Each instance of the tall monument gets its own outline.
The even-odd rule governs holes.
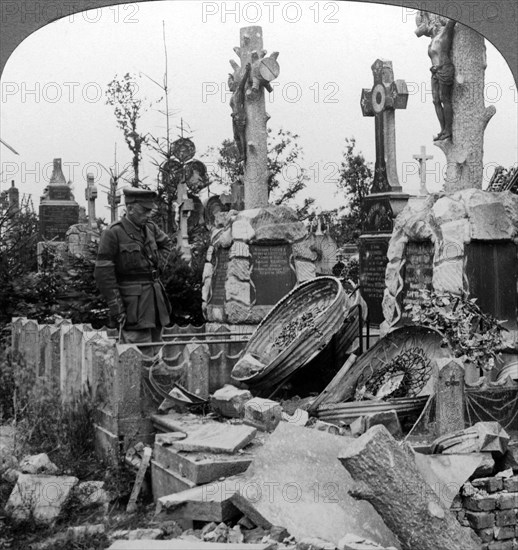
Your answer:
[[[67,182],[63,173],[60,158],[56,158],[53,162],[53,171],[48,185],[41,199],[39,208],[40,230],[40,234],[42,238],[47,240],[64,241],[69,227],[79,222],[79,206],[72,194],[71,185]]]
[[[397,173],[395,119],[395,109],[406,109],[408,98],[408,90],[404,80],[395,80],[391,60],[377,59],[371,67],[373,74],[373,86],[362,90],[360,105],[364,116],[374,117],[376,153],[375,174],[370,193],[364,200],[362,207],[362,234],[360,238],[360,287],[362,296],[367,303],[369,314],[369,322],[374,325],[378,325],[383,321],[382,302],[385,285],[385,269],[387,265],[387,250],[395,218],[407,203],[409,195],[402,192]]]

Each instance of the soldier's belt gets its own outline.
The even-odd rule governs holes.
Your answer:
[[[158,271],[154,269],[151,273],[130,275],[127,274],[121,277],[118,277],[118,284],[125,283],[150,283],[158,281],[159,279]]]

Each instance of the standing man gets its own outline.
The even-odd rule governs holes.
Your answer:
[[[122,343],[132,343],[139,344],[160,341],[163,327],[169,324],[170,305],[159,277],[159,273],[165,266],[172,247],[171,240],[150,218],[156,206],[157,194],[153,191],[136,188],[123,189],[127,211],[126,215],[112,224],[102,233],[94,272],[94,276],[99,290],[108,303],[110,315],[116,319],[119,325]]]

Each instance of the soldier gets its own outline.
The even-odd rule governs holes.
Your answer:
[[[121,343],[147,343],[161,340],[162,328],[170,323],[170,305],[159,277],[160,270],[165,267],[172,245],[170,238],[149,218],[156,207],[157,194],[153,191],[135,188],[123,189],[128,214],[113,223],[102,233],[94,273],[95,280],[101,293],[108,303],[110,314],[119,323]]]

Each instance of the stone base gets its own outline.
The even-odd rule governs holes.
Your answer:
[[[281,298],[285,296],[297,284],[316,277],[318,254],[315,245],[315,234],[309,234],[303,223],[298,220],[294,211],[284,206],[269,206],[250,210],[235,211],[219,214],[217,225],[212,234],[203,275],[203,304],[206,320],[213,322],[239,324],[258,324]]]

